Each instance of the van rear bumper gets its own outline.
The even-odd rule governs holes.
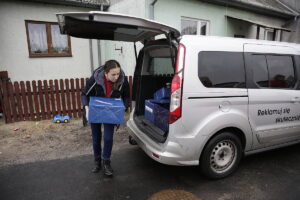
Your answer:
[[[127,124],[127,128],[129,135],[133,137],[133,138],[137,143],[139,147],[143,149],[146,154],[153,159],[158,162],[169,165],[185,166],[198,165],[200,160],[196,159],[197,160],[191,159],[187,159],[187,157],[191,157],[186,155],[186,153],[180,144],[171,140],[169,136],[165,142],[166,143],[158,143],[156,142],[140,130],[135,123],[131,117],[128,121]]]

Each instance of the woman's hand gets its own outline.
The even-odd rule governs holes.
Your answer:
[[[88,121],[89,107],[87,106],[85,106],[86,121],[87,120]]]

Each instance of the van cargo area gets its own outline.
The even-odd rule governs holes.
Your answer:
[[[138,127],[151,138],[156,141],[162,143],[166,140],[168,134],[168,130],[164,130],[155,124],[145,117],[145,101],[150,100],[154,98],[154,93],[162,88],[169,87],[172,81],[174,74],[174,66],[171,57],[173,58],[175,63],[174,57],[176,52],[174,46],[173,49],[172,56],[171,55],[171,49],[169,43],[165,40],[160,40],[156,41],[153,41],[146,44],[139,54],[136,69],[134,74],[133,91],[133,98],[135,101],[135,107],[134,120]],[[162,124],[163,127],[168,127],[168,119],[162,122],[167,124]],[[164,104],[163,106],[169,111],[169,104]],[[170,97],[168,97],[167,101],[170,102]]]

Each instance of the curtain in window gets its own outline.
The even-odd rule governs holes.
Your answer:
[[[47,37],[46,30],[46,25],[44,24],[33,24],[29,23],[28,26],[29,35],[31,51],[33,53],[48,53]]]
[[[69,51],[68,44],[68,40],[67,35],[64,35],[60,34],[59,26],[57,25],[51,25],[51,31],[53,50],[56,53],[67,53]]]
[[[196,35],[197,33],[197,21],[196,21],[181,19],[181,31],[182,35]]]

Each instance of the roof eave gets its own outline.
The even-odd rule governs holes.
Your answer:
[[[245,3],[236,1],[232,1],[216,0],[199,0],[208,3],[219,4],[217,5],[227,6],[231,7],[238,8],[250,11],[254,11],[255,13],[278,17],[282,18],[287,19],[293,18],[298,16],[297,14],[290,12],[289,13],[285,12],[277,11],[277,10],[264,7],[257,6],[250,4]]]
[[[107,11],[110,5],[109,3],[94,3],[85,1],[67,0],[21,0],[24,1],[40,3],[43,3],[59,5],[63,5],[79,7],[90,8],[94,9],[101,10],[101,6],[103,10],[103,11]]]

